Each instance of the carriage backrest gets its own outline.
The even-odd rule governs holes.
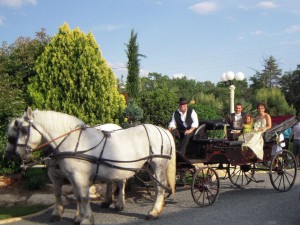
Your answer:
[[[193,140],[205,139],[207,138],[207,134],[205,128],[206,130],[206,124],[201,124],[196,130],[193,137]]]
[[[196,129],[193,139],[194,140],[204,140],[209,138],[215,138],[218,136],[217,133],[218,131],[223,130],[224,130],[224,126],[226,126],[226,124],[223,120],[219,119],[220,120],[200,120],[199,122],[200,126]]]

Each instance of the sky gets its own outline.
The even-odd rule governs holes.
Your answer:
[[[263,70],[264,60],[271,56],[275,57],[279,67],[284,72],[294,71],[300,63],[300,0],[294,0],[250,0],[217,0],[211,1],[189,0],[0,0],[0,43],[5,41],[9,44],[13,43],[19,36],[35,38],[35,33],[45,28],[47,34],[54,36],[63,23],[67,23],[72,30],[78,28],[85,33],[92,33],[101,50],[102,55],[113,70],[116,76],[126,81],[126,64],[128,60],[126,54],[126,45],[129,41],[131,30],[137,33],[137,43],[139,47],[139,53],[146,56],[140,59],[140,76],[147,76],[149,72],[154,72],[174,78],[186,77],[201,82],[210,81],[214,83],[221,81],[221,75],[226,71],[240,72],[244,73],[246,79]]]

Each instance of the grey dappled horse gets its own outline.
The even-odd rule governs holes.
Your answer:
[[[32,152],[39,149],[45,145],[50,145],[53,150],[48,163],[48,174],[54,185],[55,199],[55,204],[51,220],[61,220],[64,210],[61,197],[61,189],[63,182],[63,177],[67,177],[73,187],[73,191],[77,200],[77,208],[74,220],[75,223],[86,224],[93,224],[94,220],[89,200],[89,186],[97,178],[110,184],[115,181],[119,183],[121,191],[114,207],[120,210],[124,208],[125,204],[124,189],[126,179],[133,176],[139,170],[145,168],[145,165],[150,165],[154,173],[156,196],[152,209],[148,213],[147,218],[151,219],[156,218],[161,214],[164,204],[164,196],[165,188],[168,184],[173,194],[175,190],[176,156],[175,144],[171,133],[164,129],[150,124],[141,125],[123,130],[117,130],[108,134],[93,127],[88,127],[79,119],[70,115],[52,111],[41,111],[37,110],[33,111],[29,108],[22,118],[21,117],[13,121],[10,126],[8,132],[9,139],[14,141],[7,143],[6,154],[17,154],[24,162],[32,159]],[[108,208],[112,202],[112,193],[106,193],[105,201],[101,205]]]

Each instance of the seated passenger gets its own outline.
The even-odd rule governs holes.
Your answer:
[[[243,140],[246,142],[242,144],[242,155],[246,158],[251,160],[253,159],[257,159],[257,158],[262,160],[264,155],[263,148],[264,143],[262,135],[264,132],[272,127],[272,123],[271,118],[269,114],[265,112],[265,104],[261,103],[259,103],[257,109],[258,113],[254,120],[253,131],[240,136],[238,140]]]
[[[226,120],[229,125],[227,132],[227,136],[228,140],[237,140],[241,129],[242,129],[243,121],[246,114],[247,113],[242,112],[242,104],[240,103],[236,103],[235,108],[235,112],[230,114],[228,118]]]
[[[198,118],[196,113],[194,109],[190,108],[187,107],[188,101],[184,98],[180,98],[178,102],[178,108],[173,114],[168,128],[171,132],[175,138],[178,138],[178,148],[177,150],[185,156],[186,148],[189,142],[193,135],[194,130],[199,126]]]
[[[242,129],[242,134],[244,134],[248,133],[253,132],[253,117],[249,114],[248,114],[244,117],[244,121]]]

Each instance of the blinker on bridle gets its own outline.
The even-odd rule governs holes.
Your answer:
[[[30,130],[31,130],[30,128],[32,127],[34,129],[43,136],[43,135],[34,124],[33,121],[33,120],[28,119],[25,117],[24,121],[25,121],[29,124],[27,133],[28,133],[27,135],[27,139],[25,144],[20,144],[16,143],[15,147],[24,147],[27,154],[31,153],[36,149],[32,149],[28,144],[30,136]],[[19,125],[17,139],[19,139],[19,136],[22,128],[22,124],[20,127]]]

